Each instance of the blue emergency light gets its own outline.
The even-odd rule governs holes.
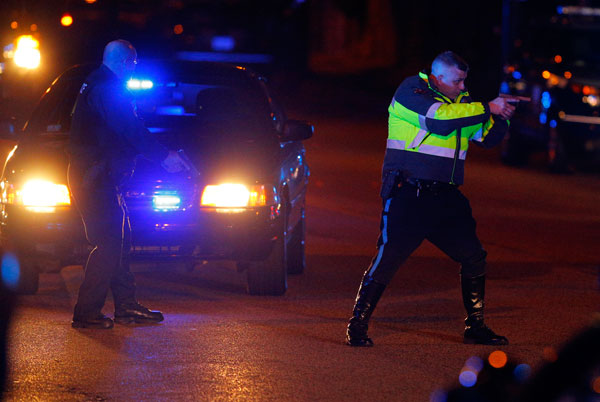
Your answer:
[[[171,211],[178,210],[181,204],[181,198],[174,192],[162,192],[154,194],[152,202],[154,210],[163,212],[167,211]]]
[[[133,78],[127,81],[127,88],[131,90],[145,90],[152,89],[154,85],[154,83],[150,80],[142,80]]]

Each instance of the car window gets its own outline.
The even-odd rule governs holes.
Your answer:
[[[285,119],[283,111],[270,96],[263,81],[241,70],[220,66],[203,66],[176,64],[162,66],[154,64],[142,64],[127,86],[138,115],[150,131],[156,134],[165,145],[179,147],[196,139],[206,140],[213,138],[228,141],[277,141],[277,133]],[[26,131],[36,136],[65,133],[70,129],[71,115],[77,95],[85,76],[89,71],[82,71],[58,79],[40,101],[26,127]]]
[[[71,113],[79,90],[82,84],[83,79],[72,78],[59,80],[51,86],[49,91],[43,96],[26,126],[26,131],[34,132],[37,135],[66,133],[70,130],[71,118]]]
[[[285,114],[284,110],[279,102],[273,96],[268,89],[266,84],[262,78],[260,82],[263,91],[266,95],[269,102],[271,112],[270,116],[273,124],[276,130],[280,132],[283,130],[283,126],[287,118]]]
[[[138,116],[143,119],[146,126],[150,131],[158,134],[165,142],[178,144],[190,142],[186,140],[215,138],[247,141],[251,140],[258,141],[270,139],[275,137],[268,100],[259,87],[251,88],[240,86],[171,82],[155,83],[149,90],[132,90]]]

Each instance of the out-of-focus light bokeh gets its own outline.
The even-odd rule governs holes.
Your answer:
[[[68,27],[72,25],[73,23],[73,18],[70,14],[66,13],[61,17],[61,19],[60,21],[62,26]]]
[[[0,269],[0,280],[7,288],[12,289],[16,288],[19,282],[20,274],[20,266],[17,258],[14,254],[6,252],[2,257]]]
[[[39,42],[32,35],[22,35],[17,40],[16,49],[14,53],[14,61],[17,66],[28,69],[34,69],[40,67],[41,57],[39,49]]]

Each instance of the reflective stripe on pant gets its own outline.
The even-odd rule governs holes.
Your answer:
[[[384,201],[380,227],[381,231],[377,244],[378,250],[365,274],[382,284],[388,284],[399,267],[418,247],[426,238],[454,260],[462,264],[463,274],[469,276],[484,273],[464,272],[474,266],[470,262],[477,259],[485,258],[485,252],[476,234],[476,224],[468,201],[456,187],[445,187],[436,191],[421,189],[417,194],[417,188],[410,185],[404,185],[394,193],[392,197]],[[483,270],[485,265],[479,264],[476,269]]]

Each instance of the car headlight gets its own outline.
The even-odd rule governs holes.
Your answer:
[[[71,203],[69,191],[66,185],[62,184],[57,184],[50,181],[34,179],[28,181],[19,189],[15,189],[14,186],[7,183],[2,183],[3,192],[2,196],[3,202],[10,204],[22,205],[28,210],[35,212],[54,212],[57,207],[62,207],[69,206]]]
[[[224,183],[217,185],[207,185],[204,189],[201,199],[201,206],[205,207],[228,208],[237,209],[249,207],[266,206],[274,203],[278,200],[275,188],[262,185],[247,186],[243,184],[233,183]]]
[[[14,54],[14,61],[17,66],[28,69],[35,69],[39,67],[41,58],[39,48],[39,42],[32,35],[21,35],[17,40],[17,45]]]

